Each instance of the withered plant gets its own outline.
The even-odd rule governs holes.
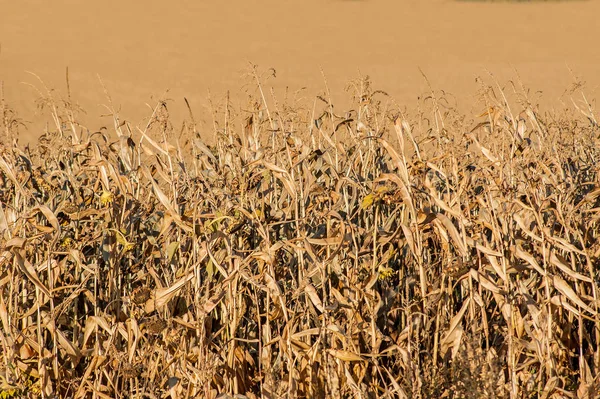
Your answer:
[[[562,114],[543,114],[523,90],[515,89],[510,102],[498,85],[482,86],[479,116],[470,118],[449,107],[444,94],[431,91],[415,111],[401,111],[363,78],[348,87],[354,106],[347,112],[337,111],[328,92],[305,109],[290,99],[280,101],[262,85],[260,74],[252,72],[258,94],[236,109],[228,99],[212,102],[209,124],[190,117],[181,129],[170,122],[167,102],[159,102],[145,127],[133,127],[109,106],[115,124],[107,131],[91,132],[78,126],[67,102],[47,99],[55,125],[34,145],[23,148],[6,139],[0,153],[0,390],[2,397],[138,398],[256,397],[275,398],[504,398],[597,397],[600,364],[598,298],[600,188],[598,127],[592,106],[573,95],[575,108]],[[2,102],[4,136],[10,137],[18,119]]]

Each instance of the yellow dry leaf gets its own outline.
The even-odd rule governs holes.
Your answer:
[[[104,190],[106,191],[103,191],[100,197],[100,202],[102,206],[107,206],[113,202],[114,200],[114,196],[112,192],[108,191]]]
[[[122,245],[124,253],[132,250],[135,248],[135,244],[128,241],[125,236],[122,232],[116,229],[111,229],[108,229],[115,232],[116,239],[118,243]]]
[[[345,350],[329,349],[329,353],[335,357],[343,361],[363,361],[364,359],[359,355],[355,353]]]
[[[169,262],[169,264],[172,260],[179,247],[179,242],[175,241],[173,242],[171,242],[167,247],[167,258]]]
[[[375,200],[375,196],[374,194],[370,194],[366,196],[365,196],[361,203],[361,207],[364,211],[365,210],[371,207],[373,204]]]
[[[379,272],[378,279],[381,281],[386,280],[393,276],[394,272],[392,268],[381,265],[380,264],[378,271]]]

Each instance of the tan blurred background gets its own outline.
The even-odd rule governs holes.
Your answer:
[[[97,75],[102,78],[121,114],[136,125],[151,113],[147,106],[169,89],[170,107],[176,119],[184,117],[183,96],[189,99],[196,114],[204,113],[209,88],[217,101],[229,89],[235,101],[240,99],[249,61],[263,69],[276,68],[277,76],[266,82],[282,97],[287,86],[292,91],[305,87],[302,95],[312,103],[313,96],[325,90],[321,67],[327,78],[335,102],[345,100],[344,85],[360,73],[371,76],[376,87],[387,91],[400,106],[413,104],[426,87],[418,68],[425,72],[434,87],[453,93],[463,108],[468,110],[478,87],[474,78],[489,69],[503,83],[515,77],[515,69],[529,88],[543,91],[543,100],[549,107],[560,107],[559,96],[574,82],[568,67],[587,81],[586,93],[595,98],[600,80],[600,45],[600,1],[535,2],[531,3],[484,2],[441,0],[201,0],[56,1],[21,0],[3,3],[0,27],[0,79],[4,84],[4,97],[23,119],[32,122],[24,141],[39,134],[46,116],[36,114],[35,100],[39,95],[28,83],[41,87],[37,79],[25,71],[35,72],[48,86],[66,94],[65,69],[69,68],[72,96],[88,113],[81,119],[92,131],[110,123],[101,104],[108,103]]]

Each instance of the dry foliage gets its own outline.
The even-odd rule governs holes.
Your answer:
[[[598,125],[586,98],[563,116],[542,114],[520,90],[511,109],[499,87],[481,86],[482,115],[474,122],[443,106],[443,97],[432,93],[412,116],[386,107],[384,93],[372,90],[366,78],[349,86],[355,109],[339,116],[328,98],[318,97],[310,111],[266,95],[255,72],[258,94],[247,110],[234,110],[228,100],[212,109],[214,146],[204,145],[192,116],[179,135],[169,121],[166,102],[158,103],[145,129],[134,129],[114,112],[114,136],[79,128],[70,102],[46,98],[56,125],[31,149],[5,143],[0,153],[0,324],[2,397],[141,398],[237,397],[480,398],[597,397],[600,360],[597,279],[600,251],[598,224],[600,201]],[[3,134],[10,138],[17,123],[4,103]]]

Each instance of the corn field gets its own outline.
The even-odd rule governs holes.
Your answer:
[[[520,90],[509,96],[498,84],[481,85],[478,115],[472,119],[445,105],[443,94],[432,92],[413,113],[399,110],[365,78],[349,84],[350,111],[339,114],[328,94],[315,98],[310,108],[267,92],[256,73],[256,90],[243,109],[234,107],[228,99],[214,103],[204,123],[191,115],[181,127],[172,125],[167,102],[158,101],[146,126],[134,127],[111,108],[112,128],[95,132],[80,127],[73,104],[49,91],[43,101],[54,123],[35,145],[23,147],[16,139],[23,124],[3,100],[0,149],[0,398],[50,398],[595,398],[600,394],[599,307],[600,130],[592,106],[581,91],[571,93],[573,104],[562,113],[544,113]]]

